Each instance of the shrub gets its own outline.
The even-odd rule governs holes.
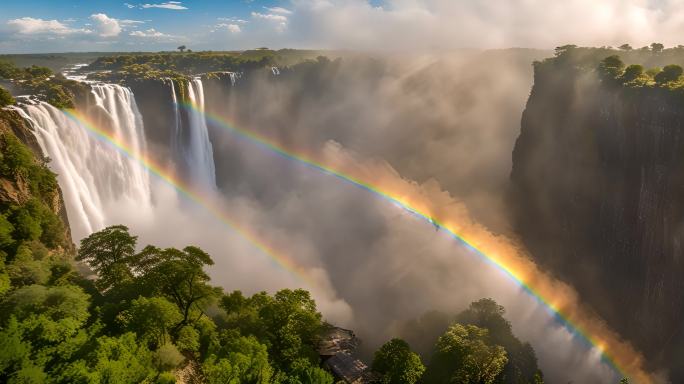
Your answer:
[[[15,103],[15,99],[13,97],[7,90],[2,87],[0,87],[0,107],[4,107]]]

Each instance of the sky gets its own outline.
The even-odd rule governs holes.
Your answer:
[[[221,50],[244,49],[266,46],[274,48],[358,49],[369,50],[488,48],[520,47],[549,48],[568,43],[583,45],[619,45],[626,42],[638,47],[657,40],[669,46],[679,44],[678,38],[684,31],[684,2],[680,0],[572,0],[559,1],[539,0],[195,0],[173,1],[148,0],[127,2],[115,0],[0,0],[2,11],[0,15],[0,53],[87,51],[153,51],[174,49],[181,44],[196,50]]]

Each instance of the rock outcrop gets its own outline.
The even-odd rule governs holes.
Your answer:
[[[560,63],[560,58],[535,64],[535,82],[522,119],[522,128],[513,153],[512,187],[510,202],[514,210],[516,229],[533,255],[540,263],[574,286],[583,298],[619,332],[641,349],[654,368],[668,368],[673,382],[684,382],[684,368],[681,364],[684,348],[684,98],[674,90],[654,86],[626,87],[601,83],[593,70]]]

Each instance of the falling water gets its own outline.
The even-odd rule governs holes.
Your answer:
[[[188,89],[188,96],[192,104],[196,106],[188,111],[189,131],[187,145],[182,145],[185,149],[185,156],[188,167],[191,172],[191,178],[205,186],[212,188],[216,187],[215,167],[214,162],[212,145],[209,138],[206,120],[204,113],[204,92],[202,82],[200,78],[194,78],[189,82]]]
[[[58,109],[44,102],[24,104],[19,111],[30,124],[44,154],[51,159],[50,166],[57,174],[60,185],[64,193],[66,207],[75,241],[110,224],[110,218],[117,215],[122,206],[133,206],[142,215],[152,202],[149,175],[131,159],[110,148],[87,133],[85,129]],[[133,150],[145,155],[147,149],[142,120],[132,93],[129,89],[117,85],[93,84],[92,89],[94,104],[88,105],[84,112],[90,118],[111,130],[112,134],[130,144]]]

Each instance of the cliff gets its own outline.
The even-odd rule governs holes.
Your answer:
[[[41,237],[49,237],[49,239],[39,239],[51,248],[73,254],[75,249],[71,236],[68,219],[61,191],[54,178],[54,174],[45,168],[42,152],[33,134],[22,117],[14,111],[0,109],[0,134],[3,152],[1,159],[3,164],[0,173],[0,206],[3,215],[11,218],[14,212],[25,208],[30,205],[32,201],[39,201],[40,205],[47,208],[47,213],[41,213],[31,212],[38,217],[46,217],[41,224]],[[54,222],[53,217],[58,219],[60,223]]]
[[[512,185],[509,201],[514,213],[515,228],[537,261],[574,286],[583,298],[619,332],[643,351],[653,368],[669,369],[672,382],[684,382],[684,367],[680,364],[684,350],[684,161],[684,100],[678,90],[656,86],[623,86],[600,81],[595,70],[597,62],[579,66],[563,54],[535,65],[535,80],[522,120],[521,131],[513,153]]]

